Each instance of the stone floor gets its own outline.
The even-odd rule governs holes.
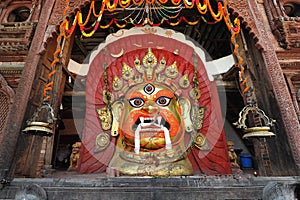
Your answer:
[[[69,172],[65,169],[47,170],[41,170],[41,178],[15,178],[7,184],[3,184],[0,190],[0,199],[28,199],[30,194],[39,195],[38,199],[61,200],[79,199],[96,200],[117,200],[121,199],[128,200],[135,200],[139,199],[152,200],[168,200],[203,199],[207,200],[224,199],[270,199],[277,200],[293,199],[300,198],[300,177],[255,177],[253,169],[244,169],[242,174],[231,175],[209,176],[201,175],[195,176],[162,178],[144,177],[130,177],[126,176],[114,177],[108,177],[105,173],[79,174],[74,171]],[[277,194],[274,198],[271,195]]]
[[[123,176],[110,178],[103,174],[78,174],[74,172],[57,171],[50,176],[43,178],[15,178],[10,183],[3,185],[0,191],[0,199],[25,199],[25,195],[39,195],[39,199],[60,200],[78,200],[86,199],[89,200],[117,200],[121,199],[128,200],[138,200],[142,199],[149,200],[168,200],[203,199],[207,200],[224,199],[271,199],[275,200],[294,199],[299,198],[300,181],[300,177],[256,177],[248,175],[206,176],[173,177],[169,178],[137,177],[129,177]]]

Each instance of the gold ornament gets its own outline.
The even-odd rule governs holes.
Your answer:
[[[123,79],[127,80],[127,81],[133,78],[134,76],[134,72],[132,68],[125,63],[123,63],[122,74]]]
[[[105,130],[109,130],[111,128],[112,118],[111,112],[106,108],[108,107],[104,107],[96,110],[98,114],[98,116],[100,120],[102,129]]]
[[[134,81],[136,83],[134,84],[139,84],[144,82],[144,80],[141,75],[139,76],[137,76]]]
[[[122,56],[124,52],[124,51],[123,47],[120,52],[116,54],[111,53],[110,55],[114,58],[118,58]]]
[[[185,130],[190,133],[191,132],[194,130],[192,121],[191,120],[190,114],[191,112],[191,106],[190,101],[186,98],[180,98],[179,101],[178,100],[180,106],[182,110],[182,115],[184,122],[185,126]]]
[[[147,28],[149,27],[145,28],[142,30],[145,34],[154,34],[158,31],[154,28],[152,27]]]
[[[179,75],[178,69],[177,67],[177,63],[175,60],[174,63],[170,66],[167,68],[165,74],[166,72],[167,77],[174,79]]]
[[[160,83],[164,82],[165,80],[165,76],[160,74],[158,74],[156,78],[156,81]]]
[[[180,78],[179,83],[180,87],[184,89],[188,88],[190,86],[190,82],[188,78],[188,75],[186,74]]]
[[[119,169],[120,174],[144,176],[161,176],[165,177],[174,176],[191,175],[193,174],[193,170],[192,166],[187,157],[187,154],[183,150],[186,148],[178,146],[176,149],[160,152],[142,152],[139,154],[134,154],[124,151],[120,148],[116,148],[116,152],[109,165],[109,167],[115,168]],[[122,141],[118,140],[118,146],[122,146],[121,142]]]
[[[194,89],[190,90],[189,94],[191,98],[195,100],[200,99],[201,95],[200,89],[198,88],[192,88]]]
[[[123,103],[121,101],[117,101],[113,103],[112,108],[113,119],[112,123],[111,134],[113,136],[118,136],[119,133],[118,132],[120,118],[123,107]]]
[[[165,57],[163,57],[160,62],[158,67],[156,68],[155,73],[158,74],[160,73],[165,69],[166,65],[166,61]]]
[[[205,136],[201,133],[198,133],[194,135],[193,140],[196,147],[201,150],[206,151],[210,150],[210,149]]]
[[[157,64],[157,59],[153,53],[151,49],[152,48],[148,48],[148,52],[144,57],[142,61],[144,68],[144,70],[146,77],[147,80],[152,80],[153,76],[154,68]]]
[[[173,53],[175,55],[179,55],[179,50],[177,49],[175,49]]]
[[[183,89],[188,89],[191,85],[188,75],[183,75],[179,81],[179,84],[174,84],[172,79],[176,79],[179,75],[179,73],[176,61],[171,65],[167,67],[167,62],[165,57],[162,57],[160,61],[158,61],[151,48],[148,48],[147,52],[141,60],[137,57],[135,59],[133,63],[133,67],[129,64],[123,62],[122,72],[122,79],[125,81],[118,80],[121,78],[114,77],[112,84],[112,90],[115,92],[120,92],[120,91],[124,94],[130,88],[135,85],[137,85],[146,81],[154,81],[158,83],[164,83],[170,86],[175,90],[179,89],[178,85]],[[199,89],[192,89],[196,91],[190,91],[190,96],[194,99],[199,99],[201,95]],[[135,75],[135,70],[140,73],[136,74]]]
[[[156,49],[164,49],[166,47],[162,46],[156,46]]]
[[[165,36],[166,34],[169,38],[170,37],[174,34],[173,33],[171,30],[167,30],[165,33]]]
[[[110,136],[106,133],[105,132],[98,134],[98,136],[96,138],[95,147],[94,152],[96,153],[104,150],[109,146],[110,140]]]
[[[148,52],[147,53],[144,57],[142,61],[145,68],[151,68],[153,69],[157,64],[157,59],[153,53],[151,49],[152,48],[148,48]]]
[[[140,44],[134,43],[133,46],[140,47],[141,49],[142,45]]]
[[[103,102],[107,105],[114,101],[114,95],[108,91],[107,90],[103,90]]]
[[[137,57],[134,62],[134,65],[138,72],[142,74],[144,73],[144,70],[142,66],[141,67],[141,63],[139,59]]]
[[[193,124],[196,130],[200,130],[202,128],[204,119],[205,108],[201,107],[200,108],[196,105],[195,104],[192,108],[192,114],[191,112]]]
[[[112,87],[114,91],[119,91],[123,86],[123,84],[121,80],[116,76],[115,76],[113,80],[113,82]]]

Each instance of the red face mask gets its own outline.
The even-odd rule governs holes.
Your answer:
[[[124,108],[122,111],[121,115],[119,132],[121,137],[123,137],[126,146],[138,148],[142,151],[150,151],[160,149],[171,149],[174,144],[179,142],[183,136],[184,128],[183,121],[181,115],[181,110],[173,91],[164,85],[154,85],[145,83],[131,88],[126,95],[124,101]],[[140,147],[135,146],[138,141],[134,141],[139,139]]]

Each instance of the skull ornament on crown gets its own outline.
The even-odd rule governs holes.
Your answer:
[[[173,31],[158,28],[135,28],[135,31],[121,31],[107,39],[106,44],[102,44],[91,57],[91,61],[86,82],[86,112],[84,128],[82,139],[81,159],[78,171],[84,173],[105,171],[107,167],[125,175],[175,176],[182,175],[192,175],[196,173],[213,174],[226,174],[230,172],[226,143],[221,121],[221,113],[215,83],[210,80],[202,60],[196,51],[196,47],[188,43],[184,43],[177,39],[172,38]]]

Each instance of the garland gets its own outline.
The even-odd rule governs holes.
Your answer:
[[[115,0],[111,1],[107,0],[103,0],[98,14],[96,13],[95,0],[92,0],[90,6],[86,19],[83,19],[82,12],[78,10],[72,22],[71,22],[66,19],[61,23],[60,30],[66,32],[62,35],[66,38],[73,33],[73,32],[78,24],[81,32],[84,37],[91,37],[98,28],[107,28],[114,24],[119,28],[123,28],[130,24],[134,26],[143,26],[147,24],[154,26],[159,26],[165,23],[167,23],[172,26],[176,26],[183,22],[190,25],[195,25],[200,21],[199,19],[191,21],[181,15],[181,10],[185,8],[192,9],[190,8],[196,7],[200,15],[210,14],[214,21],[210,22],[203,20],[206,23],[210,23],[210,24],[219,22],[223,19],[229,26],[229,15],[226,10],[227,2],[224,0],[224,5],[219,1],[216,12],[212,7],[209,0],[202,0],[202,4],[200,0],[124,0]],[[118,5],[123,10],[132,10],[132,12],[122,19],[114,18],[106,25],[101,25],[100,23],[105,9],[110,13],[118,13],[117,9]],[[91,25],[87,27],[87,26],[92,14],[98,19]],[[234,26],[239,28],[239,23],[237,18],[234,22]],[[171,2],[173,6],[167,6],[164,4]],[[238,33],[238,30],[231,30],[234,32]],[[154,23],[154,18],[159,19]],[[135,18],[130,17],[135,14]],[[85,32],[88,30],[93,30],[89,32]],[[68,12],[64,12],[65,15]],[[173,21],[175,18],[176,22]]]
[[[143,26],[147,24],[154,26],[159,26],[166,23],[172,26],[176,26],[184,22],[185,23],[191,25],[195,25],[202,21],[208,24],[212,24],[220,22],[223,19],[227,27],[231,34],[231,42],[234,47],[233,53],[236,57],[238,61],[237,67],[239,68],[240,83],[243,95],[248,91],[247,80],[244,76],[243,58],[238,53],[238,45],[235,39],[236,35],[240,33],[240,20],[236,18],[231,22],[229,13],[227,9],[227,0],[224,0],[223,3],[218,2],[216,12],[212,7],[209,0],[202,0],[202,4],[200,0],[103,0],[98,13],[95,6],[95,0],[92,0],[90,5],[89,12],[84,20],[81,11],[77,11],[74,19],[69,21],[67,17],[68,10],[70,9],[69,0],[66,0],[66,7],[63,13],[64,20],[60,25],[60,33],[57,39],[57,47],[54,53],[54,59],[51,64],[51,70],[48,76],[48,81],[44,90],[44,100],[49,100],[51,96],[50,96],[49,91],[51,91],[54,83],[52,79],[56,72],[55,67],[59,60],[59,56],[61,49],[62,38],[66,39],[71,37],[77,25],[78,25],[82,35],[85,37],[92,37],[93,35],[99,28],[104,29],[108,28],[114,24],[119,28],[124,28],[129,24],[136,26]],[[114,16],[114,12],[118,13],[117,8],[119,5],[122,11],[131,9],[133,11],[122,19],[113,18],[111,21],[106,24],[101,24],[101,20],[104,14],[105,9]],[[184,8],[191,9],[196,7],[200,15],[198,19],[192,21],[181,15],[181,10]],[[205,14],[209,14],[215,20],[208,22],[204,17]],[[97,19],[92,25],[87,26],[90,20],[92,15]],[[166,4],[171,2],[172,6],[167,6]],[[154,23],[154,18],[159,19]],[[132,17],[135,13],[136,18],[132,18]]]

